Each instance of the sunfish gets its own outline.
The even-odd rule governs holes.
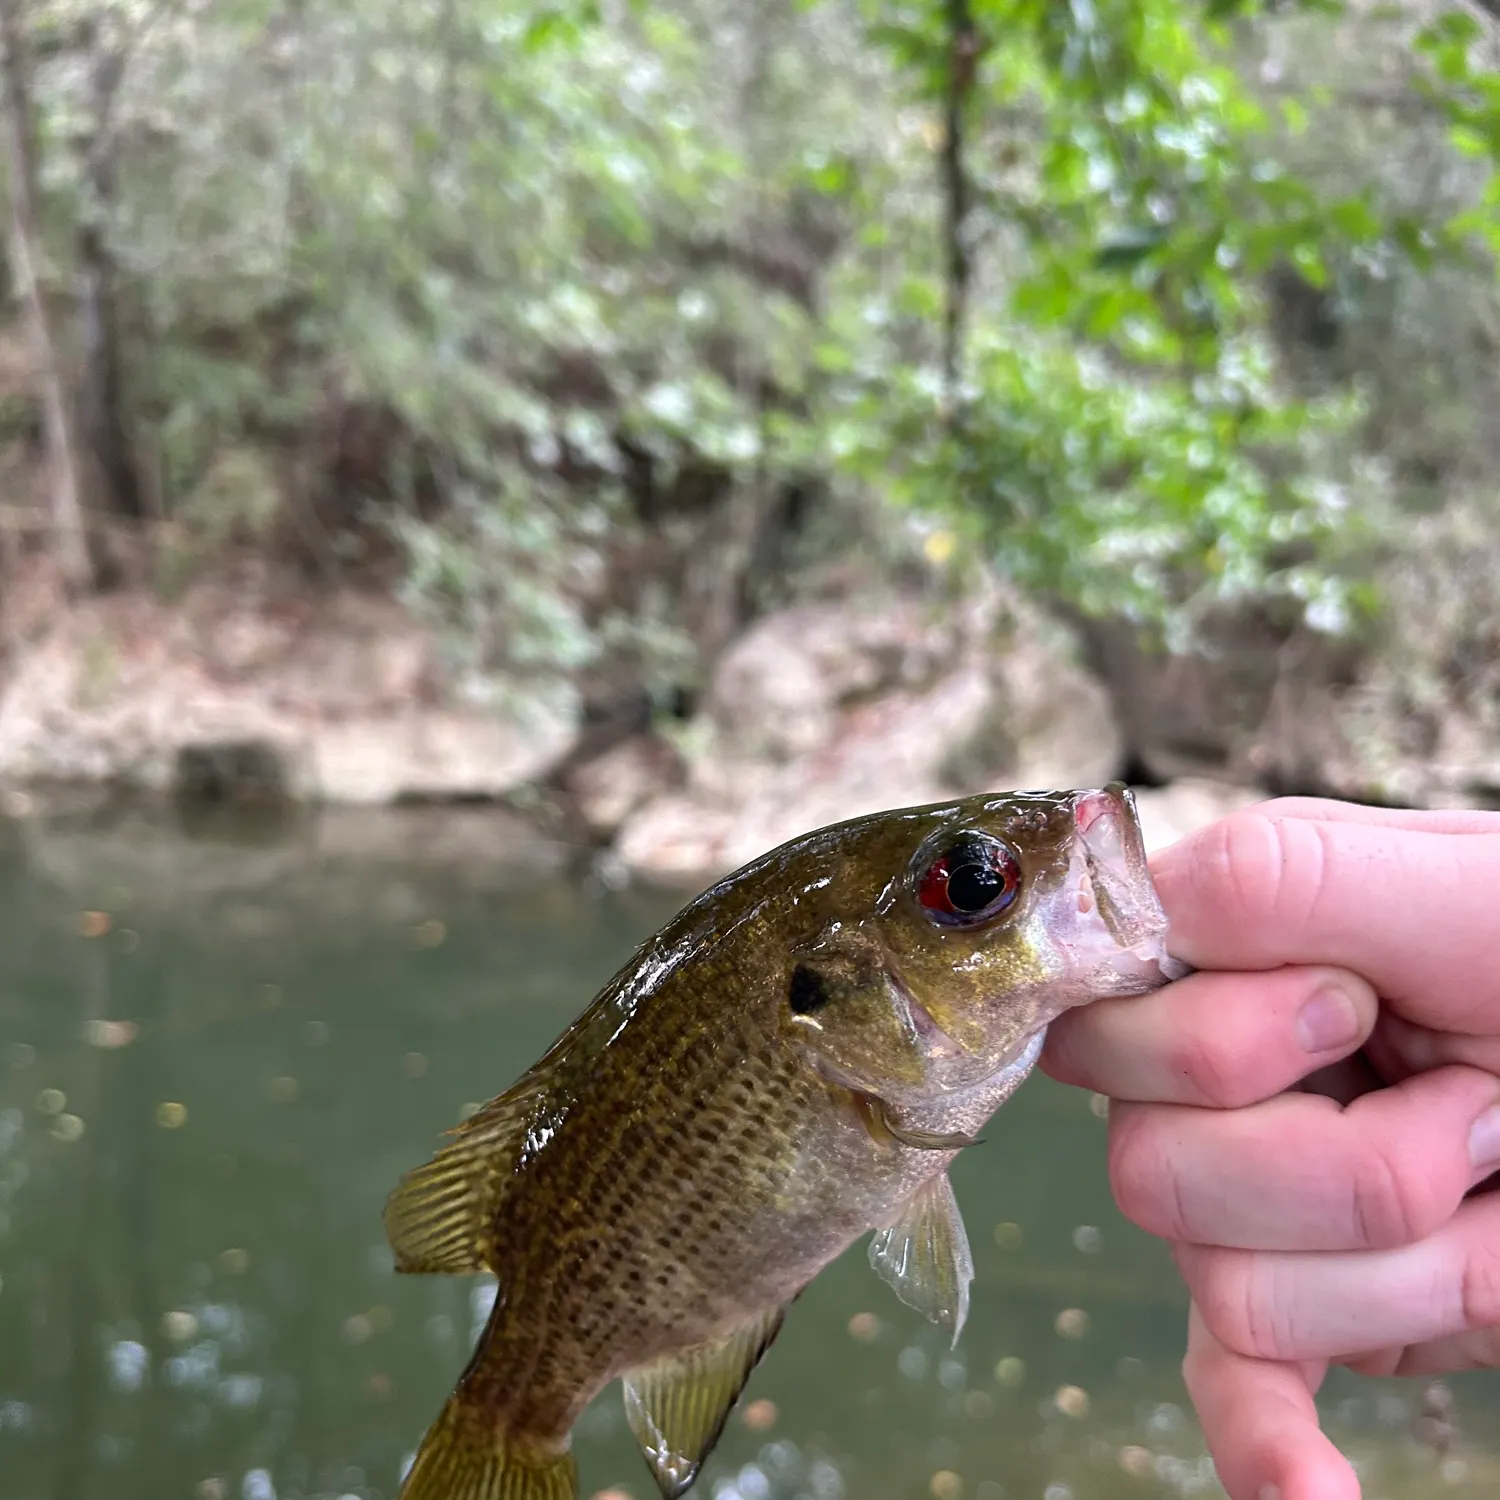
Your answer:
[[[514,1085],[463,1123],[429,1163],[406,1176],[387,1203],[386,1226],[400,1272],[495,1273],[499,1293],[469,1365],[420,1447],[402,1490],[403,1500],[573,1500],[578,1489],[569,1431],[603,1385],[621,1377],[628,1420],[666,1500],[689,1489],[732,1406],[800,1290],[858,1237],[874,1230],[870,1261],[901,1299],[958,1335],[966,1314],[973,1264],[947,1167],[1035,1065],[1048,1023],[1063,1010],[1103,997],[1145,994],[1187,971],[1165,953],[1166,923],[1150,880],[1132,797],[1120,783],[1098,790],[992,795],[864,816],[796,838],[713,885],[643,944],[546,1055]]]

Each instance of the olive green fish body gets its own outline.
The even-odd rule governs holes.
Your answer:
[[[748,958],[763,935],[753,923],[725,945],[727,962],[704,968],[726,1018],[711,1038],[691,1023],[645,1025],[640,1013],[622,1026],[619,994],[607,994],[583,1024],[584,1037],[610,1032],[587,1074],[589,1088],[569,1101],[554,1135],[514,1174],[486,1261],[504,1288],[503,1337],[490,1336],[491,1402],[515,1426],[560,1442],[597,1389],[628,1370],[669,1351],[719,1336],[742,1324],[749,1312],[781,1307],[851,1242],[883,1220],[952,1157],[875,1140],[848,1095],[808,1066],[803,1052],[780,1037],[781,1008],[762,974],[752,981]],[[689,995],[685,990],[650,997],[660,1011]]]
[[[872,1261],[902,1298],[959,1332],[972,1269],[946,1166],[1034,1064],[1047,1020],[1070,1004],[1158,987],[1170,973],[1154,903],[1127,793],[1110,791],[985,798],[864,818],[795,840],[708,890],[642,947],[548,1055],[516,1085],[465,1123],[431,1163],[403,1179],[386,1212],[399,1270],[495,1272],[498,1296],[473,1360],[408,1475],[404,1500],[561,1500],[576,1493],[567,1435],[584,1406],[609,1380],[625,1377],[627,1415],[666,1497],[687,1489],[787,1306],[824,1265],[873,1228]]]

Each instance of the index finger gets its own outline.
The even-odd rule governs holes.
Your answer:
[[[1297,816],[1305,819],[1376,825],[1413,831],[1460,834],[1500,832],[1500,811],[1468,808],[1394,808],[1315,797],[1287,796],[1257,804],[1251,810],[1274,816]]]
[[[1493,963],[1496,922],[1495,890],[1500,889],[1500,817],[1476,813],[1402,815],[1301,800],[1290,806],[1273,802],[1232,814],[1153,856],[1152,873],[1170,924],[1170,951],[1200,969],[1267,970],[1290,964],[1339,966],[1359,973],[1407,1019],[1440,1029],[1492,1034],[1500,1023],[1500,965]]]

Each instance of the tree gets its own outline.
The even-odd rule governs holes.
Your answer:
[[[1272,334],[1270,284],[1283,268],[1317,288],[1341,265],[1469,263],[1492,283],[1500,79],[1482,66],[1474,21],[1459,12],[1379,14],[1366,27],[1401,26],[1413,58],[1430,64],[1413,82],[1453,119],[1457,147],[1486,162],[1460,214],[1417,219],[1366,180],[1330,198],[1288,168],[1275,107],[1233,63],[1249,28],[1262,36],[1285,22],[1252,4],[1183,5],[1176,0],[1103,0],[1067,7],[1034,0],[977,0],[959,13],[978,34],[960,50],[951,0],[892,5],[873,0],[864,7],[870,38],[888,52],[916,98],[948,115],[941,137],[947,271],[911,264],[900,298],[918,314],[946,305],[944,340],[917,357],[861,358],[864,366],[897,372],[870,382],[846,444],[870,482],[891,474],[909,504],[938,513],[989,551],[1012,576],[1091,611],[1121,610],[1189,639],[1201,610],[1237,596],[1279,594],[1317,628],[1344,628],[1369,596],[1363,579],[1329,570],[1341,541],[1378,512],[1376,474],[1358,466],[1358,389],[1297,391],[1284,377]],[[958,414],[950,412],[954,306],[968,305],[969,352]],[[954,111],[955,59],[983,59],[966,121]],[[954,255],[954,185],[973,177],[966,244]],[[1284,119],[1307,118],[1307,106],[1287,99]],[[1274,8],[1338,13],[1338,5]]]
[[[24,28],[24,0],[0,0],[0,48],[3,52],[5,131],[11,218],[10,253],[12,274],[27,324],[41,402],[50,475],[49,494],[53,541],[60,574],[69,590],[82,591],[91,586],[94,578],[79,489],[79,469],[68,393],[58,347],[41,284],[41,268],[45,263],[39,218],[34,120]]]
[[[1473,16],[1423,0],[1386,8],[1225,0],[790,0],[748,9],[730,0],[520,0],[234,0],[194,7],[135,0],[43,0],[28,9],[46,195],[31,209],[31,250],[69,273],[51,344],[78,353],[83,436],[99,476],[95,521],[145,512],[133,454],[148,453],[162,512],[159,575],[177,580],[236,546],[318,563],[318,577],[378,576],[444,625],[456,679],[487,695],[501,678],[558,679],[587,668],[665,699],[685,687],[796,559],[936,528],[1035,593],[1101,614],[1124,613],[1188,641],[1206,608],[1253,597],[1314,628],[1345,628],[1370,600],[1361,540],[1412,499],[1408,468],[1383,474],[1378,425],[1390,403],[1369,369],[1288,359],[1288,309],[1300,296],[1324,331],[1420,325],[1405,307],[1441,283],[1477,308],[1493,297],[1500,131],[1496,81]],[[1338,90],[1280,80],[1250,64],[1293,28],[1299,58],[1400,57],[1357,118]],[[1489,387],[1416,404],[1435,431],[1457,406],[1485,426]],[[1401,126],[1374,136],[1391,97]],[[1420,200],[1401,178],[1445,186]]]
[[[86,16],[79,32],[88,75],[88,125],[81,147],[84,199],[78,222],[76,247],[83,428],[100,487],[103,506],[139,522],[148,512],[127,429],[117,302],[118,271],[110,239],[116,206],[118,138],[115,131],[115,108],[127,64],[129,47],[135,39],[116,15],[107,12]]]

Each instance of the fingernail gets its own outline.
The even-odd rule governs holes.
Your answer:
[[[1500,1167],[1500,1104],[1493,1104],[1487,1108],[1476,1118],[1471,1127],[1468,1140],[1471,1163],[1476,1172],[1488,1172]]]
[[[1279,1486],[1273,1483],[1266,1483],[1261,1486],[1257,1493],[1257,1500],[1281,1500],[1281,1491]]]
[[[1308,1053],[1323,1053],[1349,1046],[1359,1037],[1361,1020],[1351,997],[1339,985],[1327,985],[1315,993],[1304,1005],[1296,1021],[1297,1038]]]

